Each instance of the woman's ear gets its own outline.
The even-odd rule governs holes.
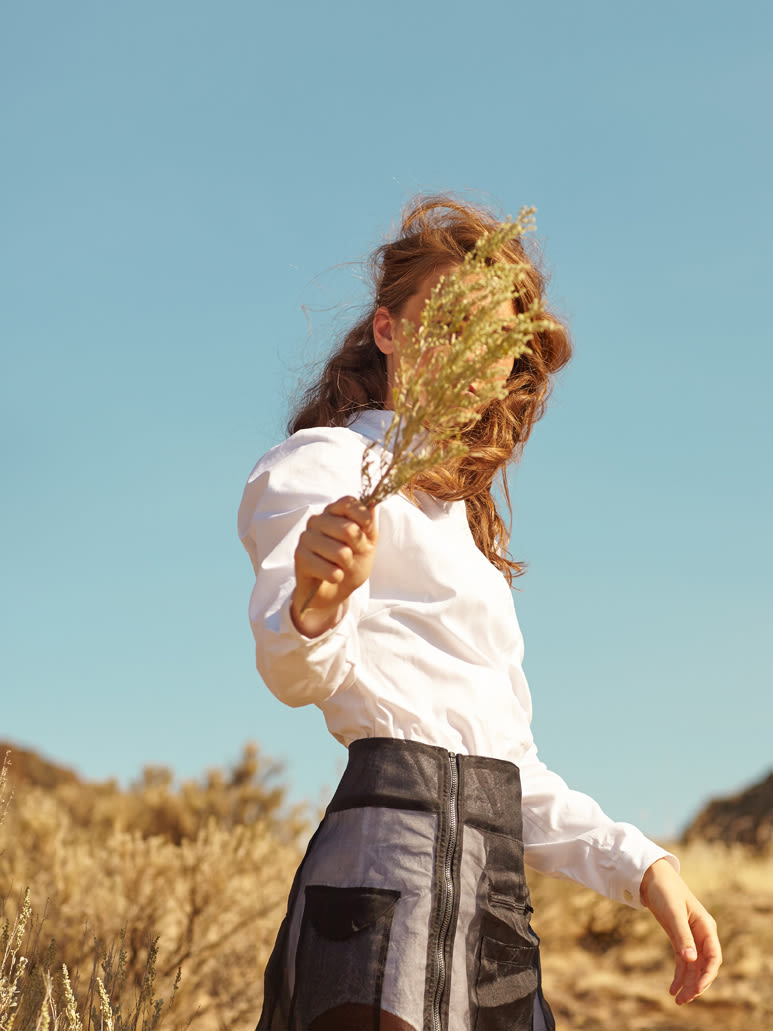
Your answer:
[[[376,345],[380,351],[386,355],[390,355],[394,353],[394,332],[393,321],[387,308],[383,306],[378,308],[374,315],[373,324],[373,334]]]

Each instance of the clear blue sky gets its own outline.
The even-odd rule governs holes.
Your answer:
[[[517,594],[541,755],[571,783],[594,794],[611,814],[659,835],[677,831],[707,797],[752,782],[772,766],[771,343],[771,6],[761,2],[584,3],[278,3],[171,1],[7,4],[1,18],[0,444],[2,448],[0,737],[36,748],[92,777],[131,781],[146,762],[168,764],[183,778],[236,758],[248,738],[285,762],[294,797],[316,800],[336,779],[344,757],[315,710],[291,711],[275,701],[256,676],[246,612],[252,572],[234,531],[242,485],[256,459],[282,437],[290,395],[363,293],[357,260],[378,244],[405,201],[417,190],[465,190],[509,213],[534,203],[552,281],[552,302],[570,321],[577,352],[514,477],[514,554],[530,563]]]

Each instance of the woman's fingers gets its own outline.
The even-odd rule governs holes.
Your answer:
[[[327,506],[318,516],[310,517],[308,528],[347,545],[355,552],[365,550],[375,544],[375,523],[373,512],[356,499],[351,497],[345,497]]]
[[[717,976],[722,960],[722,954],[714,920],[697,900],[693,900],[688,917],[695,944],[695,960],[687,963],[680,993],[673,992],[679,1004],[691,1001],[705,991]]]
[[[682,957],[677,958],[674,980],[670,988],[670,992],[674,997],[677,1005],[687,1004],[705,992],[717,976],[718,971],[721,960],[721,954],[711,945],[705,954],[699,953],[692,961]]]
[[[352,561],[353,557],[367,548],[367,539],[363,531],[357,524],[340,519],[326,521],[319,517],[319,522],[310,521],[307,529],[303,533],[299,544],[331,562],[345,566]]]
[[[299,567],[299,573],[301,577],[316,580],[334,582],[340,582],[345,577],[345,570],[342,563],[336,561],[333,557],[327,558],[306,544],[300,543],[297,555],[297,563]]]
[[[375,543],[375,529],[372,513],[353,498],[344,498],[328,507],[321,513],[310,518],[299,542],[299,551],[305,566],[302,573],[322,579],[341,580],[346,573],[352,570],[358,558],[371,552]]]
[[[670,938],[675,956],[675,973],[669,990],[679,1004],[690,1000],[686,996],[694,997],[693,987],[696,981],[696,965],[698,953],[687,915],[687,908],[678,901],[671,912],[665,911],[663,920],[656,914]]]

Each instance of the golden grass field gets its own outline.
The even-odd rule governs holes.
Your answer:
[[[254,1027],[260,1006],[262,973],[309,824],[285,809],[283,791],[257,750],[248,748],[231,771],[214,771],[199,781],[176,787],[168,770],[151,769],[129,790],[52,777],[46,787],[17,781],[0,832],[0,920],[7,921],[1,960],[28,885],[33,912],[18,952],[31,962],[16,983],[14,1031],[44,1027],[45,972],[50,970],[49,1027],[76,1031],[59,971],[67,963],[83,1030],[103,1027],[94,977],[102,978],[112,1003],[113,1030],[190,1027],[200,1031],[227,1031]],[[561,1031],[662,1031],[684,1028],[721,1031],[773,1031],[773,854],[695,843],[678,849],[687,881],[717,919],[726,959],[718,980],[704,997],[684,1009],[676,1007],[667,992],[672,970],[670,945],[649,914],[619,906],[566,882],[531,876],[536,928],[542,939],[544,986]],[[0,1031],[8,1029],[12,1007],[7,954],[0,975]],[[178,968],[182,977],[171,1011],[167,1007]],[[148,977],[148,952],[157,937],[157,956]],[[125,956],[123,976],[117,967],[121,939]]]

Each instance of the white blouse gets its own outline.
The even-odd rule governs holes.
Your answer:
[[[611,898],[639,908],[639,886],[645,870],[656,860],[666,855],[678,870],[677,861],[630,824],[611,821],[591,797],[571,789],[539,760],[531,732],[532,700],[522,668],[523,641],[507,581],[476,547],[469,529],[464,502],[444,503],[422,494],[415,505],[400,494],[387,499],[376,508],[379,542],[370,579],[350,596],[338,625],[314,639],[305,638],[295,627],[289,613],[294,580],[294,550],[309,517],[340,496],[360,494],[362,453],[371,441],[381,441],[392,413],[367,409],[345,427],[321,427],[299,431],[266,454],[250,474],[238,515],[239,534],[257,574],[248,612],[256,643],[257,668],[270,690],[289,706],[316,704],[322,711],[331,734],[345,745],[359,738],[384,737],[425,742],[457,753],[484,755],[511,761],[520,768],[526,863],[545,874],[573,879]]]

